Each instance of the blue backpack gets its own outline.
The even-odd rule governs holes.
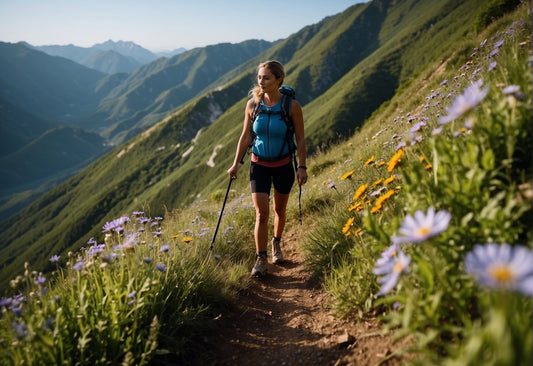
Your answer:
[[[286,125],[286,133],[278,156],[264,157],[260,157],[264,160],[278,160],[287,155],[287,154],[283,154],[286,146],[288,146],[288,154],[289,155],[293,155],[294,160],[296,160],[295,152],[296,150],[296,145],[294,141],[294,128],[290,113],[292,101],[295,97],[295,91],[290,86],[282,85],[279,89],[282,96],[281,101],[281,111],[266,111],[261,108],[260,103],[256,104],[254,103],[251,122],[253,124],[256,119],[259,115],[264,113],[275,114],[281,114],[281,116]],[[252,128],[252,140],[249,146],[253,146],[257,137]]]

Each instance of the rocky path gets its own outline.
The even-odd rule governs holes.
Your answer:
[[[283,249],[286,260],[282,265],[269,264],[269,275],[262,279],[253,279],[250,287],[240,295],[235,308],[219,316],[222,331],[211,337],[210,341],[216,345],[213,351],[214,365],[352,365],[384,365],[389,366],[400,365],[401,361],[391,355],[399,346],[393,343],[391,337],[380,335],[378,323],[373,319],[361,322],[337,319],[324,307],[329,297],[318,285],[312,283],[309,273],[303,271],[302,259],[296,247],[296,235],[288,233],[284,239]]]

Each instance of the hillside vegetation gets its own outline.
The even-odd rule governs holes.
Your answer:
[[[187,360],[200,346],[195,337],[212,324],[217,307],[230,305],[235,292],[245,287],[253,257],[252,242],[254,214],[244,173],[235,183],[214,251],[208,251],[236,144],[242,125],[243,109],[258,61],[274,57],[284,61],[290,74],[285,83],[294,85],[303,102],[318,89],[323,91],[303,103],[309,146],[316,152],[309,160],[310,182],[303,187],[303,222],[309,228],[300,241],[307,267],[335,298],[329,305],[339,315],[356,320],[378,314],[385,330],[410,339],[410,348],[388,355],[418,364],[467,365],[529,365],[532,361],[530,316],[532,311],[531,158],[531,111],[530,28],[526,3],[507,15],[490,13],[490,24],[466,21],[486,12],[493,2],[402,1],[371,1],[305,29],[235,69],[235,76],[205,93],[102,158],[1,225],[2,281],[7,292],[0,305],[6,310],[0,321],[0,346],[8,362],[139,364]],[[372,35],[375,44],[354,52],[342,42],[358,20],[382,19]],[[326,54],[330,48],[340,52],[369,53],[345,71],[337,71]],[[298,224],[298,200],[291,198],[288,226]],[[307,64],[300,52],[316,56]],[[315,54],[306,48],[314,44]]]
[[[352,6],[344,12],[307,27],[240,65],[206,88],[204,93],[86,168],[75,177],[50,192],[25,209],[0,224],[2,234],[0,283],[7,284],[4,273],[11,273],[27,260],[42,269],[50,268],[40,251],[64,253],[83,246],[87,237],[96,235],[108,216],[143,209],[156,216],[163,215],[165,211],[187,206],[197,199],[208,199],[213,192],[225,186],[226,170],[231,164],[237,140],[240,133],[246,96],[253,82],[257,64],[266,59],[276,58],[285,63],[288,75],[286,83],[296,88],[298,99],[302,101],[306,124],[306,138],[310,153],[357,130],[376,108],[391,98],[399,84],[408,82],[416,60],[420,60],[419,67],[427,63],[430,54],[437,58],[468,32],[468,19],[475,17],[482,2],[470,1],[460,4],[453,2],[408,0],[393,4],[386,1],[376,1]],[[198,73],[200,69],[195,66],[209,50],[190,51],[168,60],[160,60],[147,65],[128,76],[128,81],[120,83],[138,85],[144,92],[134,93],[131,88],[125,88],[132,96],[131,103],[138,106],[153,105],[147,90],[147,79],[163,78],[167,69],[161,63],[191,63],[188,71]],[[178,84],[178,90],[186,87],[187,75],[183,74],[184,84]],[[216,150],[213,167],[206,165]],[[436,37],[436,42],[429,42],[431,34]],[[412,12],[413,7],[417,8],[416,17]],[[123,94],[117,88],[112,93]]]

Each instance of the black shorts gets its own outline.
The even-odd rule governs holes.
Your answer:
[[[283,166],[273,168],[264,166],[251,162],[250,169],[250,184],[252,193],[265,193],[270,194],[272,183],[276,191],[283,194],[289,194],[295,181],[295,174],[292,161]]]

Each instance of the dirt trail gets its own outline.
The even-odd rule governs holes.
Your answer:
[[[303,271],[302,259],[296,247],[296,234],[288,233],[284,238],[283,246],[285,261],[282,265],[269,264],[269,275],[262,279],[253,279],[250,288],[240,295],[235,308],[221,315],[219,319],[222,331],[209,338],[217,345],[213,352],[215,365],[345,365],[372,366],[381,365],[392,366],[400,365],[401,361],[390,354],[400,346],[393,343],[391,337],[379,335],[379,326],[375,320],[360,322],[337,319],[323,307],[329,296],[317,285],[312,283],[309,273]]]

